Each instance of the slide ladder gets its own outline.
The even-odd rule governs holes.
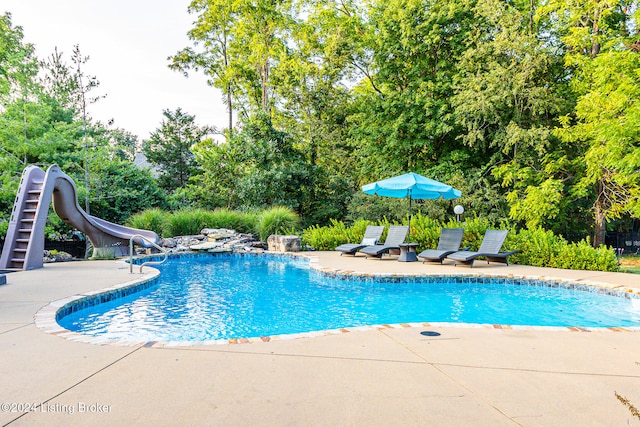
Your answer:
[[[0,268],[29,270],[43,267],[44,241],[44,231],[51,202],[56,213],[64,222],[86,234],[94,248],[94,255],[97,249],[109,249],[115,255],[126,256],[130,237],[141,235],[146,239],[136,237],[133,242],[144,247],[153,247],[147,241],[155,243],[159,240],[157,234],[151,231],[132,228],[112,223],[90,215],[80,208],[77,201],[77,193],[74,181],[67,175],[63,173],[57,165],[50,166],[46,173],[35,165],[29,165],[23,172],[13,209],[0,261]]]
[[[0,262],[0,268],[28,270],[41,267],[43,263],[44,239],[44,230],[50,202],[42,203],[43,189],[45,177],[44,170],[30,164],[23,172],[12,212]],[[40,234],[38,227],[43,228]]]

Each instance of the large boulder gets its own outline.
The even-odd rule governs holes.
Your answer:
[[[297,252],[301,250],[301,242],[299,237],[294,235],[270,235],[267,240],[268,250],[275,252]]]

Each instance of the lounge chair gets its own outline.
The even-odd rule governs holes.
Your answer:
[[[460,246],[464,233],[464,229],[460,228],[442,228],[440,235],[438,244],[436,249],[429,249],[422,252],[418,255],[419,258],[423,258],[423,263],[427,261],[438,262],[442,264],[443,261],[446,256],[460,250]]]
[[[385,242],[381,245],[373,245],[363,248],[359,251],[365,254],[369,258],[382,258],[383,253],[393,250],[400,250],[399,245],[403,243],[408,232],[408,226],[395,226],[391,225],[389,229]]]
[[[487,230],[480,247],[476,252],[467,250],[455,252],[447,256],[446,258],[454,261],[454,265],[461,264],[465,264],[472,267],[475,260],[479,257],[484,257],[488,262],[495,262],[508,264],[508,256],[513,255],[519,251],[515,250],[507,252],[500,252],[501,248],[508,233],[508,230]]]
[[[384,226],[376,226],[368,225],[365,231],[364,237],[360,243],[350,243],[342,244],[334,249],[341,252],[341,256],[345,254],[352,255],[356,255],[357,251],[365,247],[378,244],[378,240],[379,240],[384,230]]]

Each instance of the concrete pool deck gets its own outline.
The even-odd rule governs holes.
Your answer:
[[[378,425],[455,426],[640,426],[639,420],[616,397],[616,392],[640,409],[640,332],[604,329],[590,332],[485,326],[461,327],[433,324],[420,327],[382,327],[370,330],[249,344],[173,347],[96,345],[68,340],[35,327],[34,315],[51,301],[133,280],[123,261],[85,261],[44,265],[43,269],[7,274],[7,284],[0,287],[0,425],[265,425],[374,426]],[[391,274],[473,274],[564,279],[640,292],[640,276],[614,273],[561,270],[479,263],[474,268],[345,257],[333,252],[310,253],[314,264],[334,271]],[[147,278],[154,270],[145,268]]]

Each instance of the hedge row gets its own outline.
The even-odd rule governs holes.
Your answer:
[[[549,231],[538,228],[518,230],[509,227],[504,224],[494,225],[483,219],[475,218],[460,222],[453,220],[443,223],[419,214],[412,218],[410,241],[418,243],[418,251],[436,247],[442,227],[454,228],[461,227],[465,230],[461,247],[471,246],[471,250],[478,250],[485,232],[488,228],[509,228],[510,231],[503,246],[503,251],[516,249],[520,252],[510,257],[510,262],[525,265],[571,269],[602,271],[618,271],[618,261],[614,251],[607,247],[593,248],[587,239],[576,243],[571,243]],[[302,237],[305,244],[317,250],[332,250],[340,244],[350,242],[359,242],[362,238],[367,225],[384,225],[386,231],[391,223],[384,219],[375,223],[368,221],[357,221],[350,227],[339,221],[332,221],[331,225],[323,227],[317,226],[309,227],[303,231]]]

